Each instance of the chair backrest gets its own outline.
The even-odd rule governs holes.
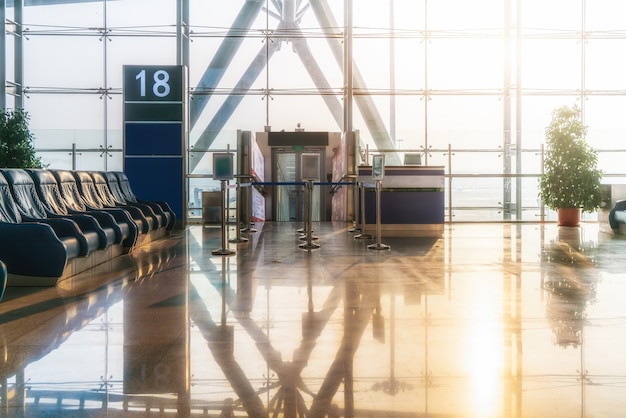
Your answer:
[[[86,205],[91,208],[101,209],[105,207],[104,203],[101,199],[96,188],[93,180],[89,172],[85,171],[74,171],[73,174],[75,178],[81,196]]]
[[[40,200],[36,190],[34,181],[28,173],[22,169],[11,168],[2,170],[5,177],[10,186],[14,200],[18,209],[23,217],[27,217],[41,219],[47,218],[46,209]]]
[[[69,210],[83,212],[87,210],[85,202],[83,201],[74,176],[70,170],[53,170],[52,172],[58,183],[60,193],[64,203]]]
[[[18,209],[13,198],[10,188],[9,184],[4,176],[5,175],[0,175],[0,222],[13,223],[21,223],[22,219]]]
[[[137,203],[138,199],[134,194],[130,185],[129,179],[124,172],[114,172],[118,179],[119,185],[124,197],[127,202]]]
[[[61,195],[60,189],[56,179],[51,171],[40,169],[29,169],[28,172],[35,184],[35,187],[41,202],[45,206],[47,211],[53,213],[60,215],[67,215],[68,211]]]
[[[126,204],[128,203],[125,198],[124,194],[121,189],[118,179],[117,175],[113,172],[107,172],[109,171],[100,173],[105,177],[108,184],[110,190],[115,199],[118,204]]]
[[[99,172],[90,172],[92,178],[97,192],[101,200],[105,205],[110,207],[115,206],[119,204],[125,204],[125,202],[118,202],[114,195],[112,193],[109,187],[107,180],[103,174]]]

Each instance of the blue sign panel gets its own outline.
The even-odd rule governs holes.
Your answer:
[[[124,170],[130,181],[137,196],[142,199],[168,202],[177,215],[177,220],[186,223],[185,208],[186,197],[185,178],[185,153],[187,138],[187,93],[186,68],[182,66],[154,66],[126,65],[124,71]]]

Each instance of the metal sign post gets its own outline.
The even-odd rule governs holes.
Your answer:
[[[379,250],[389,250],[391,246],[381,243],[382,230],[381,225],[381,210],[380,197],[382,186],[382,181],[384,177],[384,155],[373,155],[372,172],[372,177],[376,182],[376,243],[368,246],[368,249]]]
[[[299,245],[299,248],[308,250],[320,248],[319,244],[312,242],[314,237],[312,237],[312,206],[313,180],[307,180],[306,184],[305,184],[307,192],[308,199],[307,200],[308,210],[308,214],[306,222],[306,242]]]
[[[361,181],[358,186],[359,191],[360,195],[360,215],[361,219],[360,226],[360,233],[354,236],[354,239],[365,239],[369,240],[375,238],[370,234],[365,233],[365,218],[366,214],[365,207],[365,186]]]
[[[233,243],[237,243],[248,242],[248,238],[242,236],[241,234],[240,221],[241,223],[240,216],[240,205],[242,200],[241,181],[241,176],[237,176],[236,182],[237,180],[236,197],[237,201],[236,208],[236,237],[229,240],[229,242]]]
[[[320,163],[320,156],[316,153],[303,153],[301,156],[301,169],[302,179],[306,181],[305,185],[307,193],[307,201],[305,227],[306,241],[302,244],[298,245],[300,249],[313,249],[320,248],[320,245],[312,242],[313,240],[318,238],[312,236],[312,224],[313,210],[312,206],[313,202],[313,181],[319,181]]]
[[[233,165],[233,153],[213,153],[213,179],[221,181],[222,214],[221,221],[221,248],[212,251],[212,255],[234,255],[236,251],[227,248],[227,240],[226,236],[228,211],[227,212],[228,202],[226,196],[228,185],[228,181],[234,178]]]

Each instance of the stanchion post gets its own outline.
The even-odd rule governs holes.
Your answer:
[[[362,229],[358,222],[359,216],[359,205],[358,190],[359,192],[358,185],[358,180],[355,178],[351,186],[352,195],[353,213],[353,227],[348,230],[348,232],[352,232],[356,233],[358,232],[362,232]]]
[[[365,205],[365,187],[363,182],[359,182],[359,186],[358,186],[360,197],[360,203],[361,201],[359,215],[361,218],[361,225],[360,227],[361,233],[354,236],[354,239],[365,239],[369,240],[375,238],[370,234],[365,233],[365,218],[366,214]]]
[[[227,202],[226,195],[227,184],[227,180],[221,180],[222,213],[221,226],[221,248],[213,250],[212,253],[214,255],[234,255],[236,251],[227,248],[227,243],[226,234],[227,224],[226,220],[227,212],[226,206]]]
[[[227,248],[227,240],[226,236],[227,230],[228,204],[226,194],[228,185],[228,181],[234,178],[233,167],[233,154],[229,152],[225,153],[213,153],[213,180],[221,180],[221,197],[222,203],[221,211],[222,215],[221,224],[221,248],[212,251],[212,255],[234,255],[236,251]]]
[[[306,229],[306,242],[299,245],[299,248],[308,250],[313,249],[320,248],[319,244],[312,242],[313,239],[312,234],[312,211],[313,189],[313,180],[307,180],[306,184],[305,184],[307,192],[307,203],[308,211],[307,209]]]
[[[252,216],[252,199],[253,201],[252,193],[252,189],[251,185],[246,187],[247,199],[247,204],[245,208],[246,214],[245,220],[246,226],[240,230],[241,232],[248,233],[255,233],[258,231],[253,227]],[[253,177],[254,176],[248,175],[241,176],[244,177],[252,183]]]
[[[306,242],[299,245],[299,248],[310,250],[321,247],[317,244],[311,241],[318,238],[312,236],[312,223],[313,211],[312,207],[313,201],[313,181],[319,181],[320,163],[320,155],[316,153],[303,153],[301,156],[301,178],[306,181],[305,185],[307,193],[307,198],[305,226]]]
[[[236,237],[229,240],[229,242],[233,243],[237,243],[248,242],[247,238],[241,236],[240,219],[240,203],[242,199],[241,193],[240,180],[241,179],[237,178],[236,199],[237,199],[236,210]]]
[[[368,246],[368,249],[379,250],[389,250],[391,246],[381,243],[382,234],[381,217],[381,197],[382,181],[384,177],[384,154],[374,155],[372,162],[372,179],[376,182],[375,186],[376,196],[376,243]]]

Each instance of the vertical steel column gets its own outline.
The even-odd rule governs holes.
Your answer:
[[[353,9],[352,0],[344,0],[344,52],[343,57],[344,63],[343,67],[344,73],[344,132],[349,133],[353,132],[353,54],[352,48],[353,36]]]
[[[428,165],[429,152],[428,154],[429,143],[428,138],[429,134],[428,127],[428,111],[430,96],[429,98],[428,81],[428,46],[429,42],[428,19],[428,0],[425,0],[424,5],[424,54],[424,125],[424,163],[427,167]]]
[[[189,66],[189,0],[177,0],[176,10],[177,14],[176,25],[176,43],[177,47],[176,54],[176,59],[177,65],[182,65]]]
[[[0,0],[0,58],[2,58],[2,61],[0,65],[0,109],[6,109],[6,84],[7,80],[6,75],[6,0]]]
[[[517,148],[516,159],[516,174],[522,174],[522,145],[523,143],[522,136],[522,57],[522,0],[517,0],[516,27],[517,32],[516,35],[516,118],[515,122],[516,130],[516,144]],[[516,209],[516,218],[518,222],[522,220],[522,181],[521,177],[517,184],[516,195],[516,200],[518,203]]]
[[[512,194],[511,190],[512,178],[510,177],[511,173],[511,97],[510,93],[511,81],[511,39],[510,35],[511,25],[511,0],[505,0],[504,4],[503,29],[504,52],[503,55],[503,175],[503,196],[502,198],[503,220],[507,221],[511,221],[511,198]]]
[[[23,99],[23,77],[24,73],[23,44],[23,0],[14,0],[14,19],[16,26],[14,36],[14,76],[13,80],[15,84],[15,109],[22,108],[24,107]]]
[[[352,112],[353,90],[353,73],[352,38],[353,33],[352,29],[353,21],[353,4],[352,0],[344,0],[344,52],[343,56],[344,84],[344,132],[352,134],[353,130],[353,116]],[[354,415],[354,408],[352,394],[353,387],[352,364],[352,357],[347,355],[346,362],[346,372],[344,376],[344,408],[346,417]]]
[[[390,26],[390,42],[389,46],[390,76],[389,83],[390,81],[390,136],[393,144],[397,146],[396,127],[396,102],[395,69],[395,22],[394,15],[395,9],[394,0],[390,0],[389,10]]]
[[[103,101],[103,147],[105,152],[102,155],[104,159],[104,170],[108,172],[108,152],[106,152],[109,146],[108,141],[108,93],[109,89],[108,82],[108,50],[107,46],[108,34],[107,9],[107,0],[103,0],[103,5],[102,39],[103,51],[103,83],[104,93],[102,97]]]

